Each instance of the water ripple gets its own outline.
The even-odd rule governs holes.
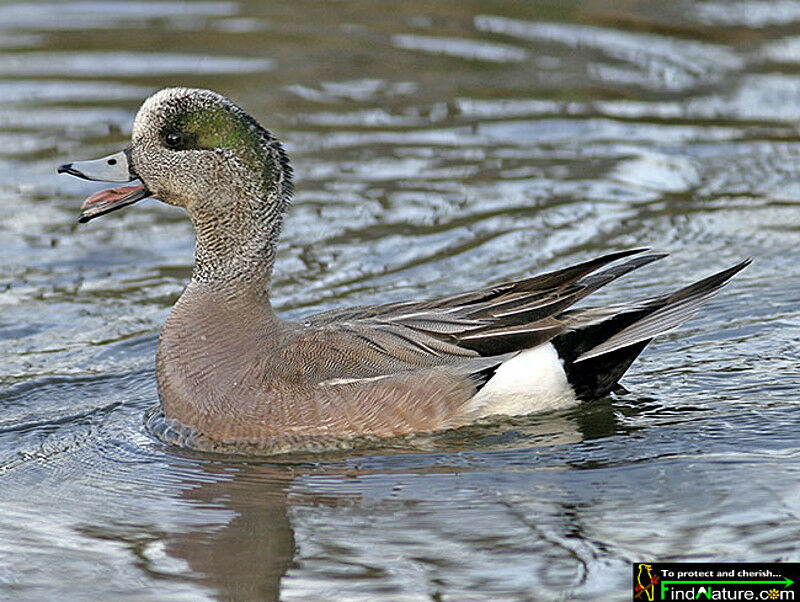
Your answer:
[[[463,2],[396,5],[392,11],[377,3],[142,2],[3,3],[0,10],[0,177],[0,464],[2,471],[0,530],[0,598],[83,599],[113,596],[141,599],[498,599],[605,600],[629,596],[630,562],[656,554],[680,560],[796,559],[800,537],[797,441],[800,313],[796,250],[800,244],[800,150],[796,0],[590,4],[493,3],[490,16]],[[126,143],[137,105],[151,90],[173,84],[213,87],[233,97],[286,142],[296,168],[297,196],[287,221],[273,288],[273,305],[291,317],[344,305],[435,296],[554,269],[622,248],[649,246],[672,255],[592,295],[595,304],[616,303],[670,291],[750,255],[756,261],[692,320],[650,345],[622,381],[629,391],[565,412],[490,421],[453,431],[346,449],[247,457],[187,448],[181,432],[148,428],[158,400],[152,365],[159,329],[191,273],[193,237],[183,212],[151,200],[80,227],[74,225],[80,201],[99,186],[55,175],[55,165],[117,151]]]
[[[602,79],[678,91],[717,81],[725,72],[742,67],[742,60],[734,53],[720,46],[688,40],[677,40],[657,35],[625,32],[620,30],[560,23],[535,23],[494,16],[483,15],[475,18],[475,26],[479,30],[531,41],[563,44],[576,49],[597,49],[609,57],[636,67],[637,71],[627,71],[622,68],[604,63],[591,64],[594,73]]]
[[[454,38],[439,38],[409,34],[393,36],[392,41],[399,48],[415,50],[465,59],[495,62],[517,62],[524,61],[527,57],[527,53],[522,49],[509,45]]]
[[[116,78],[159,75],[194,74],[216,74],[261,72],[274,68],[274,61],[269,59],[226,56],[217,56],[156,52],[29,52],[22,54],[8,54],[0,56],[0,75],[29,76],[55,76],[92,77],[107,76]]]

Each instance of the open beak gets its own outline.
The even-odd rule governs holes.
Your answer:
[[[114,182],[129,182],[137,178],[130,166],[128,149],[100,159],[70,163],[62,165],[58,168],[58,173],[66,173],[86,180]],[[122,186],[96,192],[84,200],[81,207],[82,211],[77,221],[84,223],[94,218],[132,204],[153,194],[142,183],[129,186]]]

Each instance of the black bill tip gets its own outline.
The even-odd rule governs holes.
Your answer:
[[[72,175],[79,177],[83,177],[83,174],[79,172],[73,167],[73,163],[61,164],[57,169],[57,173],[60,174],[64,173]]]

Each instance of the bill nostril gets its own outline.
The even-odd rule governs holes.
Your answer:
[[[117,162],[117,160],[115,159],[109,159],[107,164],[112,166],[116,164]]]

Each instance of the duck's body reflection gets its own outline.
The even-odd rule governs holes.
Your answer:
[[[172,541],[167,548],[170,555],[184,559],[201,581],[219,592],[222,599],[239,600],[278,600],[281,579],[294,558],[295,548],[294,533],[288,516],[287,497],[293,475],[290,469],[274,465],[242,464],[235,472],[231,470],[231,464],[205,463],[204,469],[217,475],[219,480],[210,479],[184,491],[184,498],[228,508],[237,515],[221,529],[210,528],[207,532],[188,533]]]
[[[617,427],[611,406],[601,404],[592,411],[544,416],[513,424],[484,425],[476,431],[455,431],[439,438],[418,443],[413,457],[386,450],[379,456],[361,457],[336,454],[312,459],[313,463],[279,463],[207,456],[197,465],[205,474],[184,482],[181,497],[194,504],[232,511],[234,517],[221,528],[216,523],[203,530],[173,535],[167,546],[168,555],[187,561],[190,570],[201,583],[213,589],[221,600],[277,600],[281,598],[281,580],[294,562],[297,549],[291,518],[291,503],[324,507],[340,505],[343,499],[358,500],[376,479],[383,479],[382,490],[386,491],[386,479],[398,478],[398,482],[438,475],[446,482],[450,476],[457,480],[470,470],[459,453],[450,456],[448,452],[472,450],[479,454],[487,449],[518,448],[526,443],[539,447],[574,444],[588,437],[606,436]],[[435,504],[437,500],[425,498],[425,503]],[[420,455],[420,450],[434,453]]]

